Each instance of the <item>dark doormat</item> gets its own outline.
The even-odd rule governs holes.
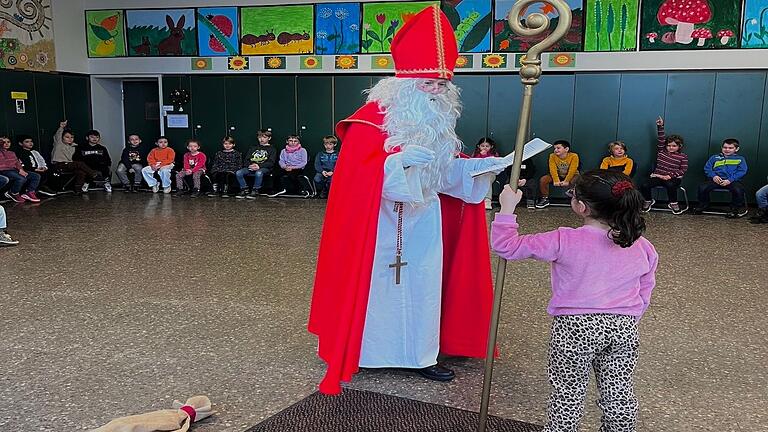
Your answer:
[[[474,412],[366,391],[344,389],[342,395],[334,397],[325,396],[319,393],[313,394],[249,429],[245,432],[301,432],[305,431],[320,432],[412,432],[416,431],[455,432],[475,432],[480,414]],[[543,427],[532,424],[489,416],[487,431],[500,432],[539,432]]]

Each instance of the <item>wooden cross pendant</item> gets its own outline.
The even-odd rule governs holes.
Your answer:
[[[389,265],[389,268],[394,268],[396,273],[395,284],[398,285],[401,283],[401,268],[407,265],[409,263],[401,261],[401,256],[398,254],[396,257],[395,263]]]

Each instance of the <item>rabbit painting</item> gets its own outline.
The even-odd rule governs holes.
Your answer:
[[[174,26],[174,21],[170,15],[166,15],[166,21],[170,34],[168,37],[160,41],[158,45],[158,51],[159,55],[174,55],[179,56],[183,54],[182,45],[182,41],[184,38],[185,15],[180,16],[178,22]]]
[[[150,37],[145,36],[141,38],[143,39],[141,44],[137,46],[133,46],[134,52],[138,55],[148,56],[150,55],[151,45],[149,38]]]

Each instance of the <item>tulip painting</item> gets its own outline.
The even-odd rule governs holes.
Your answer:
[[[360,45],[361,8],[359,3],[321,3],[315,5],[315,54],[355,54],[359,52]]]
[[[362,53],[385,53],[390,52],[390,45],[396,33],[402,28],[403,24],[427,6],[439,5],[440,1],[419,1],[415,2],[397,2],[363,3],[362,33],[361,44]]]
[[[768,3],[764,0],[746,0],[744,8],[744,13],[742,22],[743,28],[741,43],[742,48],[768,48]],[[729,30],[725,29],[717,32],[722,35],[718,40],[727,43],[734,40],[734,36],[726,36]]]

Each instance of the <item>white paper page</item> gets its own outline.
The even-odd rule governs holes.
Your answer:
[[[523,160],[524,161],[552,147],[552,145],[539,138],[535,138],[524,145]],[[514,161],[514,150],[512,152],[498,161],[498,163],[480,170],[471,173],[472,177],[506,168],[508,166],[512,165]]]

